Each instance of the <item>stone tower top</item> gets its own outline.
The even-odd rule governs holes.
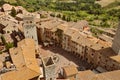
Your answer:
[[[38,45],[37,32],[35,24],[35,20],[34,22],[35,19],[33,15],[25,15],[23,20],[24,24],[23,26],[24,28],[24,32],[25,38],[29,38],[34,39],[34,40],[36,43],[36,45]]]
[[[34,25],[35,24],[34,17],[33,15],[25,15],[23,21],[24,21],[24,25]]]
[[[45,80],[56,80],[55,70],[57,69],[55,69],[56,67],[52,57],[50,56],[51,57],[47,57],[42,59],[43,63],[43,67],[44,71]]]

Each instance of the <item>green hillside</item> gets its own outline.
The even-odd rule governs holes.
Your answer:
[[[72,21],[83,20],[83,19],[89,21],[90,24],[95,26],[102,27],[116,27],[118,22],[120,18],[120,8],[117,7],[120,6],[120,2],[115,2],[117,1],[109,3],[107,6],[102,7],[102,5],[98,3],[96,3],[96,0],[74,0],[76,1],[70,0],[0,0],[0,5],[1,5],[7,2],[8,3],[12,4],[17,6],[18,5],[22,6],[27,9],[27,10],[31,12],[35,11],[44,10],[48,11],[52,11],[55,13],[51,14],[51,16],[55,16],[64,20],[68,21]],[[55,14],[56,12],[61,13],[59,14]],[[62,12],[62,16],[61,14]]]
[[[116,8],[120,6],[120,0],[118,2],[117,0],[113,2],[104,7],[104,8],[109,9],[111,9]],[[119,7],[119,9],[120,9],[120,8]]]
[[[15,0],[4,0],[4,1],[12,4],[13,3],[17,3],[17,1]]]

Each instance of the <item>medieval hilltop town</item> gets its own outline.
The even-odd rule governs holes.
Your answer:
[[[92,34],[90,30],[91,26],[86,20],[83,20],[75,22],[67,22],[60,19],[59,18],[50,16],[52,12],[42,11],[31,13],[27,11],[27,10],[20,6],[13,6],[9,4],[4,4],[0,9],[0,38],[1,36],[0,43],[0,80],[120,80],[120,29],[120,25],[119,25],[117,30],[115,29],[111,29],[107,30],[99,29],[103,31],[103,34],[98,37],[94,37]],[[17,12],[16,17],[12,17],[10,14],[13,8],[14,8],[16,12]],[[45,16],[45,18],[41,18],[41,16]]]

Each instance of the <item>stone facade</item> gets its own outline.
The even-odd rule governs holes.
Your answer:
[[[24,30],[25,39],[26,38],[30,38],[35,40],[36,44],[37,45],[38,45],[37,32],[34,20],[34,16],[25,16],[23,20],[24,20],[24,26],[23,24]]]
[[[114,39],[112,47],[114,51],[118,54],[120,50],[120,22],[115,36]]]
[[[55,66],[56,67],[54,62],[52,58],[53,57],[45,57],[47,58],[43,58],[43,73],[44,71],[45,80],[56,80],[55,70]]]
[[[101,40],[92,36],[90,35],[92,34],[88,34],[83,31],[82,32],[79,28],[79,25],[76,26],[76,27],[72,25],[70,27],[70,24],[64,23],[58,24],[60,23],[55,24],[54,28],[52,25],[48,25],[48,23],[51,24],[53,24],[54,20],[53,21],[45,22],[45,24],[40,25],[39,28],[41,30],[38,30],[39,34],[39,36],[42,32],[44,34],[40,36],[45,36],[43,37],[46,39],[42,40],[44,42],[45,41],[48,39],[48,41],[52,41],[53,43],[53,45],[57,46],[58,44],[58,47],[62,47],[63,49],[67,51],[71,54],[77,57],[81,60],[85,61],[90,64],[90,68],[93,69],[94,69],[100,66],[101,67],[109,71],[116,70],[118,70],[120,67],[119,65],[120,63],[116,62],[112,59],[109,57],[114,56],[116,55],[114,51],[110,48],[108,47],[112,47],[110,46],[112,45],[107,42]],[[42,39],[42,37],[40,38]],[[89,33],[89,30],[88,31]]]

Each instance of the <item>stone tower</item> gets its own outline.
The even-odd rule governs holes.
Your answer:
[[[120,22],[116,33],[116,34],[114,38],[112,47],[114,51],[118,54],[119,53],[120,55]]]
[[[55,68],[56,68],[55,64],[52,58],[53,57],[47,57],[43,59],[43,69],[45,80],[56,80]]]
[[[24,20],[24,26],[23,24],[24,30],[25,39],[26,38],[30,38],[35,40],[36,44],[37,45],[38,45],[37,32],[34,20],[34,16],[30,15],[28,15],[24,17],[23,22]]]

